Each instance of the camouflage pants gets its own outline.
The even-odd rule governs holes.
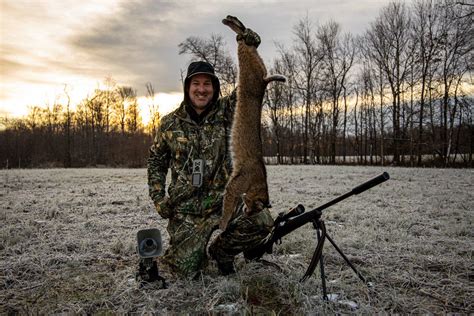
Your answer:
[[[175,273],[181,276],[191,276],[206,266],[207,260],[206,248],[212,234],[218,227],[220,218],[220,214],[214,212],[206,216],[197,216],[189,214],[180,214],[170,219],[167,229],[170,236],[170,244],[164,255],[160,260],[161,263],[166,265]],[[253,248],[259,244],[269,233],[273,225],[273,220],[268,209],[266,209],[259,213],[248,216],[243,213],[242,208],[239,208],[239,211],[230,223],[227,229],[218,236],[213,242],[214,255],[220,261],[232,261],[237,254]]]

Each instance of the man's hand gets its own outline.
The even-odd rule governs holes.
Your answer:
[[[244,34],[238,34],[237,37],[237,41],[244,40],[245,44],[249,46],[255,46],[257,49],[261,42],[260,36],[257,33],[252,30],[248,28],[246,28],[243,33]]]
[[[171,203],[168,197],[164,197],[161,201],[155,203],[155,207],[158,213],[161,217],[166,219],[169,218],[173,217],[175,212],[174,213],[174,208]]]

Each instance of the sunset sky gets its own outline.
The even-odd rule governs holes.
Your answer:
[[[228,14],[238,16],[246,25],[259,33],[263,40],[259,51],[266,62],[270,63],[275,55],[275,42],[283,43],[288,46],[292,45],[293,26],[306,15],[316,24],[322,24],[332,19],[342,25],[343,31],[350,31],[355,34],[362,33],[376,17],[380,9],[387,4],[389,0],[308,0],[212,1],[104,0],[99,1],[83,0],[40,0],[36,1],[14,0],[0,0],[1,49],[0,115],[9,117],[26,115],[28,105],[46,105],[64,101],[65,86],[75,105],[102,84],[106,77],[111,77],[120,85],[131,85],[142,98],[146,92],[145,84],[150,81],[155,88],[161,112],[167,112],[183,98],[180,80],[180,70],[187,67],[189,56],[178,55],[178,44],[190,36],[209,37],[211,33],[223,34],[232,53],[236,48],[234,34],[219,21]]]

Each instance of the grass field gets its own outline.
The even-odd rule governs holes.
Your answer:
[[[359,280],[329,243],[324,247],[324,254],[328,291],[332,300],[323,302],[319,270],[305,283],[298,282],[307,267],[316,245],[316,232],[309,224],[284,238],[283,243],[274,247],[274,254],[263,257],[278,265],[280,269],[257,262],[246,262],[241,256],[236,259],[237,273],[229,277],[220,276],[212,261],[199,280],[178,280],[163,290],[150,286],[139,289],[134,278],[138,262],[135,250],[135,238],[137,230],[156,227],[160,229],[167,247],[166,221],[157,216],[147,194],[146,169],[82,169],[0,170],[0,214],[2,225],[0,229],[0,314],[105,313],[140,313],[155,312],[159,314],[189,313],[194,314],[273,314],[358,313],[363,314],[384,313],[451,313],[474,314],[473,251],[474,169],[426,169],[326,166],[268,166],[268,178],[273,215],[301,203],[308,209],[314,208],[347,192],[359,184],[385,171],[390,172],[390,180],[360,195],[354,196],[325,210],[323,216],[329,234],[360,271],[374,286],[369,288]]]

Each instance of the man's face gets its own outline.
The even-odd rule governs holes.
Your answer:
[[[191,78],[189,88],[189,97],[196,112],[199,114],[204,111],[204,110],[211,100],[212,100],[214,91],[213,92],[213,87],[212,83],[211,76],[204,74],[197,74]]]

